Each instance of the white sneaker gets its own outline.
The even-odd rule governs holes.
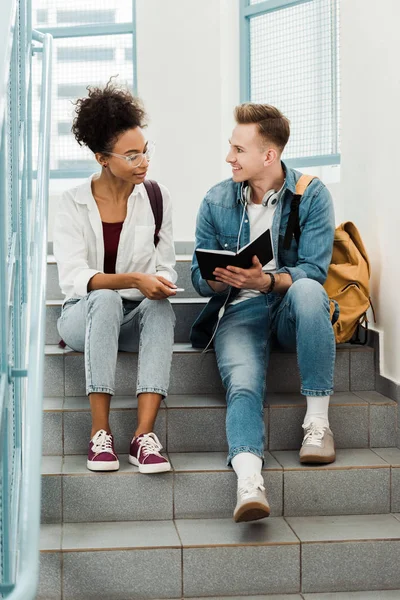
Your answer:
[[[300,463],[318,463],[322,464],[334,462],[336,457],[334,439],[333,434],[329,427],[312,422],[306,426],[303,425],[304,437],[301,450],[300,451]]]
[[[270,507],[266,497],[263,477],[259,474],[255,474],[245,479],[238,480],[237,503],[234,512],[234,518],[235,522],[250,521],[261,519],[270,516]]]

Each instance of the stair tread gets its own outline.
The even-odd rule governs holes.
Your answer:
[[[400,596],[400,590],[377,590],[373,591],[351,592],[339,592],[317,593],[303,593],[302,598],[305,600],[399,600]],[[223,600],[234,600],[232,599],[224,598]],[[206,600],[218,600],[209,598]],[[279,600],[279,595],[276,599]],[[288,595],[288,600],[291,600]],[[296,596],[292,597],[296,599]],[[195,600],[194,598],[189,600]]]
[[[161,409],[175,409],[226,408],[225,398],[224,394],[189,394],[187,395],[171,395],[164,399],[161,405]],[[383,405],[396,406],[396,402],[388,397],[378,394],[370,396],[368,392],[337,392],[331,398],[331,406],[364,406],[368,404],[381,406]],[[86,411],[90,409],[87,396],[70,396],[68,397],[44,397],[43,402],[43,408],[44,412],[63,411]],[[274,408],[281,408],[302,407],[306,405],[305,397],[298,394],[275,393],[267,395],[266,405]],[[124,396],[114,395],[111,402],[111,410],[133,410],[137,408],[137,398],[133,396]]]
[[[55,355],[82,355],[83,353],[75,351],[68,347],[64,348],[60,348],[57,344],[45,344],[45,352],[46,356]],[[175,343],[173,349],[174,353],[190,353],[197,354],[201,353],[201,350],[193,348],[190,343]],[[137,352],[123,352],[124,355],[129,354],[137,354]]]
[[[64,348],[60,348],[57,344],[45,344],[45,355],[56,355],[65,354],[69,355],[76,354],[81,354],[83,353],[74,351],[68,347]],[[374,353],[374,349],[372,347],[356,346],[348,344],[340,344],[336,349],[337,353],[352,351],[353,352],[357,352]],[[197,348],[193,348],[190,343],[175,343],[173,349],[174,353],[186,353],[201,354],[202,350]],[[283,351],[279,349],[273,349],[272,352],[288,355],[295,355],[295,353]],[[123,352],[123,354],[137,354],[137,352]]]
[[[276,470],[283,471],[336,470],[350,469],[385,468],[392,466],[400,466],[400,450],[396,448],[385,449],[338,449],[336,462],[325,465],[315,465],[299,464],[297,451],[273,451],[265,453],[264,471]],[[211,472],[232,472],[231,468],[226,465],[226,452],[197,452],[177,453],[171,452],[167,453],[172,465],[172,472],[206,473]],[[54,456],[44,456],[42,460],[42,475],[82,475],[95,476],[100,475],[86,469],[86,454]],[[127,454],[119,454],[120,464],[120,471],[103,474],[115,476],[122,474],[139,474],[138,468],[128,464]],[[398,457],[386,460],[379,454],[389,450]]]
[[[264,471],[334,471],[354,469],[374,469],[394,467],[400,467],[400,448],[374,448],[370,449],[338,449],[335,463],[324,465],[303,464],[299,463],[298,452],[289,450],[265,452]],[[221,472],[232,473],[232,469],[226,465],[226,452],[168,452],[168,456],[172,466],[172,472],[179,473],[198,473]],[[46,476],[59,475],[82,475],[95,477],[102,474],[91,472],[86,467],[86,455],[82,454],[77,455],[53,456],[43,456],[42,461],[42,474]],[[139,474],[138,468],[128,464],[127,454],[119,454],[120,464],[120,471],[103,474],[114,476]]]
[[[246,546],[297,545],[301,543],[321,543],[392,540],[400,540],[400,515],[391,514],[367,515],[316,516],[308,517],[272,517],[258,522],[257,527],[250,523],[234,523],[232,519],[182,519],[162,521],[135,521],[66,523],[55,525],[42,525],[40,547],[42,551],[80,551],[130,549],[214,547]]]

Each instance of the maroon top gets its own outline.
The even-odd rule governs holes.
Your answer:
[[[109,274],[115,274],[115,270],[118,248],[121,231],[123,226],[123,222],[115,223],[108,223],[102,222],[104,243],[104,273]]]

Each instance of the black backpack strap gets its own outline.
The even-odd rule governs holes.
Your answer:
[[[297,244],[299,243],[300,235],[301,232],[300,227],[299,208],[302,196],[308,186],[315,177],[307,175],[301,175],[296,184],[296,188],[291,203],[291,211],[289,215],[287,226],[284,239],[284,249],[289,249],[291,244],[292,237],[295,237]]]
[[[299,207],[301,200],[301,195],[297,194],[294,194],[291,203],[291,211],[289,215],[287,226],[284,239],[284,249],[289,249],[291,244],[292,238],[294,236],[298,245],[300,237],[300,226],[299,211]]]
[[[145,180],[144,185],[148,195],[155,222],[154,245],[157,246],[159,239],[159,232],[161,228],[163,219],[163,199],[162,195],[161,190],[157,182],[152,180]]]

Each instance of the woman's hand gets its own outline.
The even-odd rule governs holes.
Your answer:
[[[134,285],[147,299],[156,300],[164,299],[170,296],[175,296],[177,286],[162,276],[135,273],[135,280]]]

